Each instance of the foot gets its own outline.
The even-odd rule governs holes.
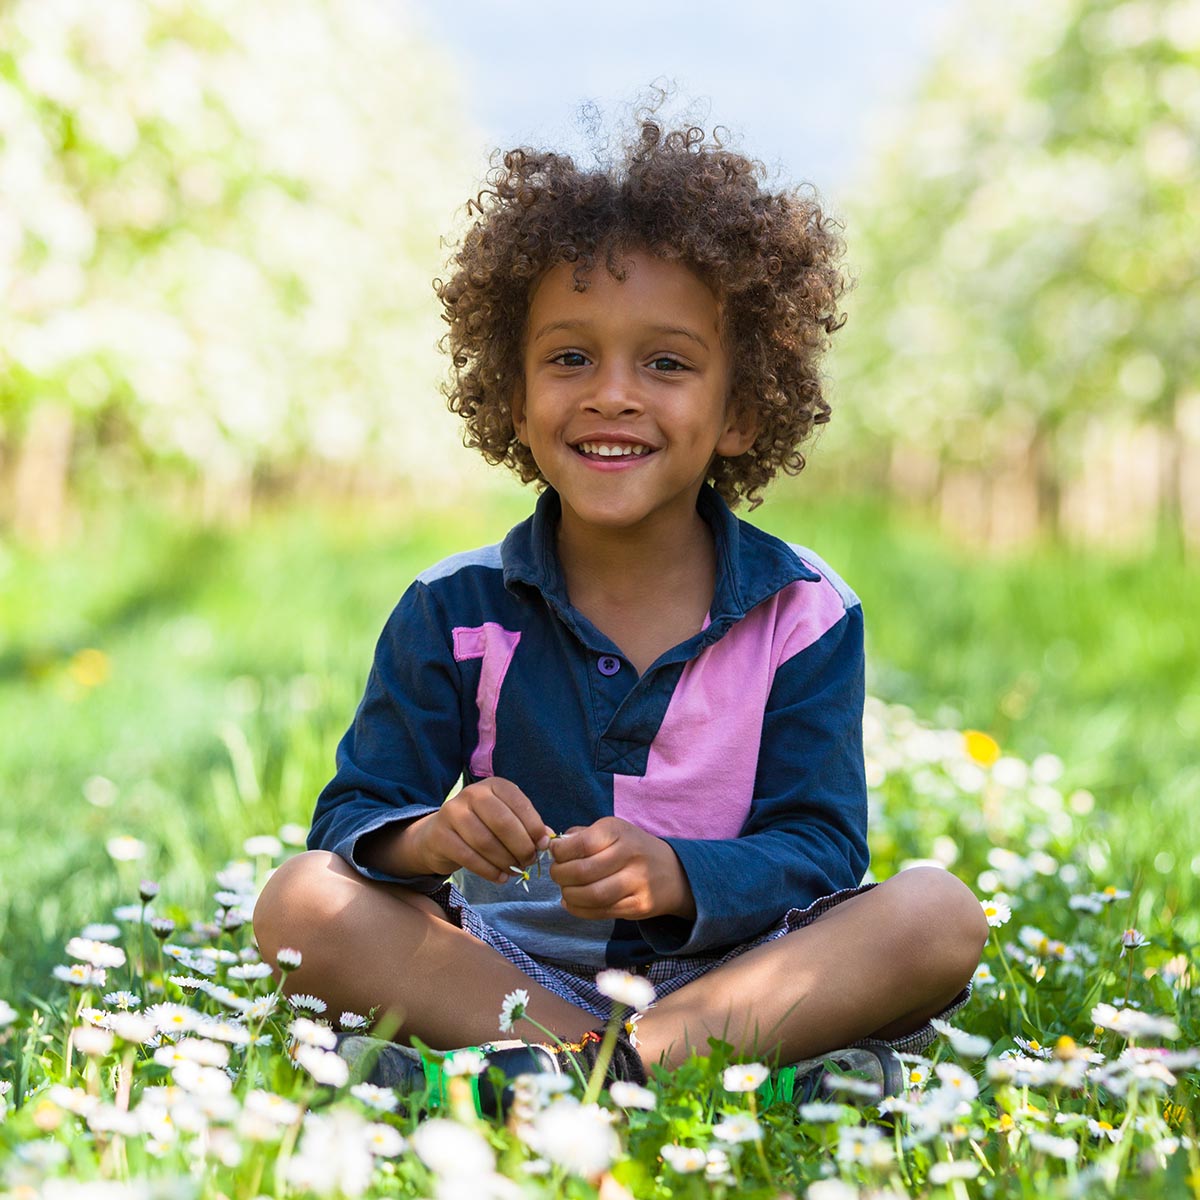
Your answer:
[[[868,1042],[797,1062],[793,1066],[794,1074],[791,1101],[796,1106],[815,1101],[825,1101],[877,1106],[885,1097],[903,1094],[904,1074],[899,1057],[891,1047],[881,1042]]]

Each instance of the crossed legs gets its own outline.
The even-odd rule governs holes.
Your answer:
[[[909,1032],[943,1009],[971,978],[988,933],[980,905],[966,886],[937,868],[914,868],[836,906],[803,929],[749,951],[663,998],[638,1025],[644,1061],[677,1065],[712,1035],[733,1043],[743,1056],[788,1062],[820,1053],[868,1036],[896,1037]],[[272,877],[255,907],[254,929],[264,960],[273,963],[278,950],[287,945],[302,951],[303,965],[287,978],[288,991],[316,993],[333,1009],[391,1016],[399,1041],[415,1035],[437,1049],[476,1044],[498,1037],[497,1018],[504,995],[519,987],[530,992],[529,1013],[564,1040],[574,1041],[598,1024],[595,1017],[544,988],[496,952],[453,924],[434,901],[399,886],[368,881],[337,856],[316,850],[291,858]],[[513,1033],[530,1041],[545,1040],[541,1032],[522,1020]]]

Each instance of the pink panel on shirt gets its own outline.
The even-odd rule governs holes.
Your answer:
[[[778,667],[817,641],[842,618],[846,607],[834,587],[823,579],[819,582],[796,581],[759,605],[715,643],[686,665],[649,753],[645,776],[614,775],[614,814],[658,836],[716,839],[737,837],[745,821],[753,795],[766,702]]]
[[[478,779],[493,775],[493,753],[497,737],[496,714],[502,684],[521,636],[519,632],[510,631],[495,623],[488,622],[478,627],[455,627],[453,631],[454,659],[459,662],[477,658],[482,659],[481,672],[476,696],[479,716],[477,745],[470,759],[470,770]]]

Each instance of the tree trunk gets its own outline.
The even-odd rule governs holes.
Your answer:
[[[34,410],[19,449],[14,473],[12,519],[14,532],[19,538],[40,545],[52,545],[60,540],[65,530],[74,423],[70,410],[63,406],[44,402]]]

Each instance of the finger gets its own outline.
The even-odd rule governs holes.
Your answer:
[[[499,871],[485,858],[460,839],[455,836],[448,856],[463,868],[483,878],[496,883],[504,883],[515,877],[507,871]]]
[[[550,878],[562,888],[587,886],[615,875],[625,863],[617,847],[609,845],[597,853],[588,856],[553,862],[550,867]]]
[[[530,836],[525,826],[504,800],[494,795],[488,795],[480,800],[474,811],[475,816],[486,826],[494,838],[503,845],[509,857],[503,865],[531,863],[538,853],[535,842]]]
[[[631,893],[623,886],[605,886],[612,883],[607,880],[605,884],[582,888],[571,888],[563,890],[563,905],[572,915],[586,919],[637,919],[645,915],[643,899],[635,893]]]
[[[473,812],[461,814],[454,831],[461,842],[488,865],[488,869],[482,873],[486,877],[496,878],[499,883],[512,878],[508,869],[513,862],[511,852],[493,833],[479,816]]]
[[[493,793],[509,810],[521,824],[536,852],[546,848],[550,844],[552,831],[545,823],[531,801],[517,785],[501,777],[493,777],[489,781]]]
[[[593,825],[572,827],[552,842],[550,847],[552,856],[556,862],[565,862],[588,857],[596,853],[616,840],[602,829]]]

